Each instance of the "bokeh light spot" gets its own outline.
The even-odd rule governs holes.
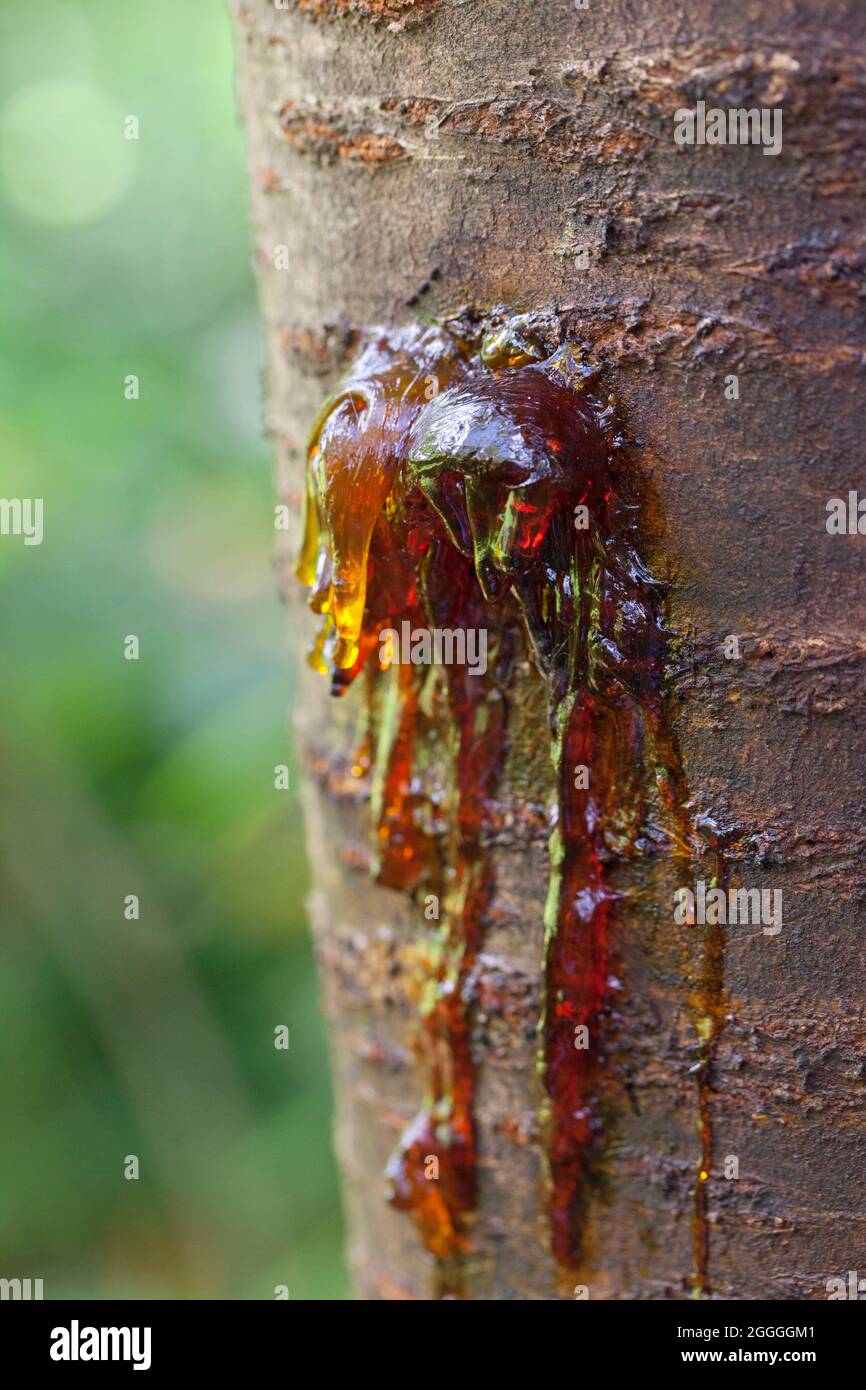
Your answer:
[[[81,80],[59,79],[26,86],[10,97],[0,112],[0,186],[5,197],[32,222],[62,226],[81,226],[95,223],[119,202],[133,180],[135,144],[123,139],[123,111],[95,85]]]

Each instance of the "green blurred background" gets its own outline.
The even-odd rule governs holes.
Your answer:
[[[44,544],[0,535],[0,874],[0,1277],[44,1278],[46,1297],[272,1298],[282,1284],[293,1298],[345,1298],[341,1219],[330,1135],[331,1100],[326,1045],[303,907],[307,873],[296,793],[274,790],[274,765],[291,762],[289,639],[272,577],[273,507],[269,452],[260,434],[262,345],[250,258],[244,149],[235,106],[230,24],[221,1],[0,0],[0,496],[45,498]],[[123,659],[125,635],[140,637],[141,660]],[[126,895],[140,895],[140,921],[124,919]],[[124,399],[124,378],[139,375],[140,400]],[[274,1028],[290,1028],[290,1050],[274,1049]],[[139,117],[140,140],[123,138],[126,116]],[[124,1160],[138,1155],[140,1180],[124,1179]]]

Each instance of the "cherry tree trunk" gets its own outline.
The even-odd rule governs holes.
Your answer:
[[[488,844],[492,888],[466,1002],[474,1075],[477,1188],[456,1278],[449,1281],[409,1215],[386,1202],[384,1170],[424,1090],[413,1049],[412,951],[425,926],[416,901],[375,881],[370,778],[353,765],[365,715],[361,681],[340,701],[301,659],[313,629],[290,565],[300,527],[277,550],[298,653],[297,730],[313,886],[310,907],[333,1051],[337,1143],[359,1297],[529,1299],[827,1298],[827,1280],[866,1268],[866,948],[863,925],[866,770],[863,603],[866,550],[850,491],[863,493],[866,9],[850,0],[719,5],[709,0],[333,0],[232,0],[252,193],[255,250],[268,343],[267,419],[278,459],[279,500],[299,514],[308,430],[367,326],[526,315],[591,356],[624,425],[642,485],[642,555],[666,590],[666,708],[681,764],[687,838],[712,844],[706,860],[678,856],[656,795],[628,850],[607,865],[616,894],[598,1082],[600,1139],[572,1261],[553,1253],[550,1179],[537,1025],[543,1005],[552,739],[542,680],[520,632],[508,690],[508,742],[496,791],[497,831]],[[675,922],[674,893],[697,882],[782,893],[781,931],[765,920],[717,929]],[[677,140],[684,110],[781,112],[781,150],[760,142]],[[846,524],[828,528],[832,498],[844,500]]]

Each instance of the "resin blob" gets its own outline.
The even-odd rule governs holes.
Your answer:
[[[483,336],[466,324],[373,330],[367,334],[345,379],[319,413],[309,444],[303,541],[298,572],[322,621],[311,659],[338,695],[361,673],[386,684],[372,757],[377,879],[424,904],[425,927],[417,943],[419,1027],[417,1041],[425,1098],[387,1167],[390,1199],[412,1214],[427,1248],[438,1258],[441,1294],[459,1294],[476,1195],[475,1079],[470,1036],[475,968],[493,888],[487,848],[495,826],[497,785],[508,747],[508,699],[516,619],[522,626],[547,692],[554,792],[549,853],[550,879],[544,918],[543,1009],[539,1029],[553,1250],[563,1268],[573,1267],[580,1247],[591,1167],[603,1141],[594,1085],[610,975],[609,936],[616,896],[609,880],[612,861],[634,852],[645,807],[645,764],[652,764],[676,855],[688,862],[691,838],[678,752],[665,720],[662,686],[666,645],[658,586],[639,556],[636,503],[623,495],[613,464],[621,445],[610,406],[593,394],[597,373],[571,341],[548,351],[519,318]],[[383,634],[407,624],[405,632],[486,633],[486,669],[403,658],[388,675]],[[712,950],[711,969],[689,1005],[699,1039],[701,1174],[712,1159],[707,1097],[721,986]],[[694,1290],[706,1292],[706,1212],[700,1179],[696,1185]],[[431,797],[422,774],[432,745],[448,766],[445,789]]]

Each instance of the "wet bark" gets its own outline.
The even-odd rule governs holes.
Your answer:
[[[277,452],[279,497],[298,509],[306,432],[362,326],[499,306],[538,313],[593,350],[634,440],[646,492],[645,555],[669,583],[671,716],[683,755],[693,822],[709,816],[720,827],[732,883],[783,891],[784,928],[777,937],[749,927],[728,929],[724,955],[724,1025],[716,1043],[709,1093],[714,1155],[705,1190],[709,1287],[719,1298],[824,1299],[827,1279],[866,1268],[864,825],[866,794],[862,537],[827,534],[826,500],[866,486],[864,471],[863,217],[866,14],[857,3],[742,4],[544,0],[292,0],[286,11],[265,0],[235,0],[241,103],[248,136],[256,247],[269,349],[267,417]],[[473,1298],[554,1298],[583,1283],[592,1298],[683,1298],[695,1284],[694,1192],[700,1160],[696,1038],[687,998],[700,946],[673,927],[672,890],[684,880],[662,837],[649,832],[614,871],[621,897],[614,933],[616,993],[602,1049],[606,1150],[592,1194],[580,1265],[565,1280],[551,1255],[536,1060],[547,865],[550,740],[541,681],[525,653],[515,670],[493,858],[495,890],[476,976],[472,1016],[480,1188],[464,1291]],[[311,906],[333,1048],[339,1144],[358,1293],[365,1298],[431,1297],[434,1266],[407,1217],[384,1205],[382,1172],[399,1134],[417,1109],[419,1083],[407,1041],[411,1010],[405,983],[419,922],[411,902],[370,882],[369,784],[351,775],[361,691],[329,703],[321,676],[299,675],[298,734],[314,889]],[[676,146],[673,112],[701,100],[709,107],[782,107],[783,151],[774,158],[751,146]],[[289,573],[289,545],[278,555],[302,648],[308,630]]]

